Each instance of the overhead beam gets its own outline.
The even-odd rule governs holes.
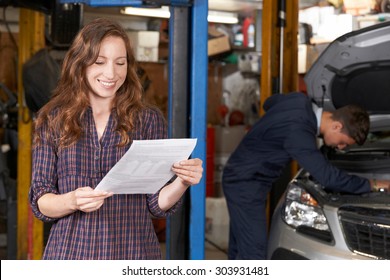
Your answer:
[[[126,6],[139,7],[153,7],[159,5],[167,5],[177,7],[187,7],[192,6],[193,0],[155,0],[151,1],[137,0],[126,0],[128,1],[122,0],[77,0],[79,1],[71,0],[60,0],[60,3],[64,4],[69,3],[80,3],[88,5],[94,7],[122,7]]]

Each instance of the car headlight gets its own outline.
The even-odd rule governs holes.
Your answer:
[[[300,232],[320,239],[325,241],[330,242],[332,239],[328,223],[322,209],[315,198],[303,188],[297,185],[294,182],[290,184],[286,194],[286,198],[282,218],[287,224],[295,228]]]

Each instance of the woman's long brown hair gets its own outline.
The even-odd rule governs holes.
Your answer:
[[[118,90],[113,102],[113,109],[117,117],[116,130],[120,133],[122,140],[120,145],[126,145],[131,141],[129,132],[131,132],[139,118],[142,110],[145,106],[142,101],[142,87],[137,74],[137,67],[133,51],[128,36],[124,30],[119,24],[108,19],[100,18],[92,21],[83,27],[76,36],[65,57],[62,66],[62,71],[60,79],[56,88],[50,100],[39,112],[35,121],[36,130],[46,123],[47,128],[45,137],[49,138],[53,134],[59,136],[56,140],[60,148],[71,145],[77,141],[83,134],[82,120],[89,105],[88,93],[91,89],[87,81],[86,74],[87,67],[93,64],[98,57],[101,43],[106,37],[112,36],[122,38],[125,44],[127,52],[127,76],[123,84]],[[35,133],[34,143],[39,144],[41,135]]]

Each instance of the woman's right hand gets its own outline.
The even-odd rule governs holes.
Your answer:
[[[88,212],[92,212],[98,210],[103,204],[105,199],[113,195],[113,193],[104,191],[95,190],[90,187],[81,187],[77,189],[76,189],[73,194],[73,201],[74,208],[75,210],[79,210],[87,213]]]
[[[102,191],[95,190],[90,187],[81,187],[73,191],[63,194],[47,193],[40,197],[37,202],[40,212],[44,215],[48,217],[55,218],[60,218],[66,216],[75,212],[76,211],[90,212],[98,210],[103,204],[105,199],[113,195],[114,194],[110,192]]]

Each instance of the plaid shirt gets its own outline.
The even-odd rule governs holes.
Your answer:
[[[30,203],[35,216],[45,222],[54,222],[44,252],[43,259],[161,259],[161,250],[150,216],[165,217],[173,212],[179,206],[180,202],[164,213],[158,206],[158,193],[152,195],[138,194],[129,194],[115,195],[106,199],[103,205],[99,210],[88,213],[78,211],[59,219],[49,218],[40,212],[36,201],[46,193],[64,194],[84,186],[90,186],[94,188],[117,161],[122,157],[129,147],[116,147],[120,140],[119,134],[115,132],[115,114],[111,115],[105,131],[99,143],[91,109],[89,109],[85,117],[85,134],[75,145],[59,151],[52,141],[48,141],[43,138],[42,143],[33,149],[33,162],[32,181],[29,196]],[[133,133],[133,139],[157,139],[166,138],[166,128],[163,117],[159,112],[150,109],[145,112],[141,123]],[[35,133],[43,133],[48,128],[43,128]]]

